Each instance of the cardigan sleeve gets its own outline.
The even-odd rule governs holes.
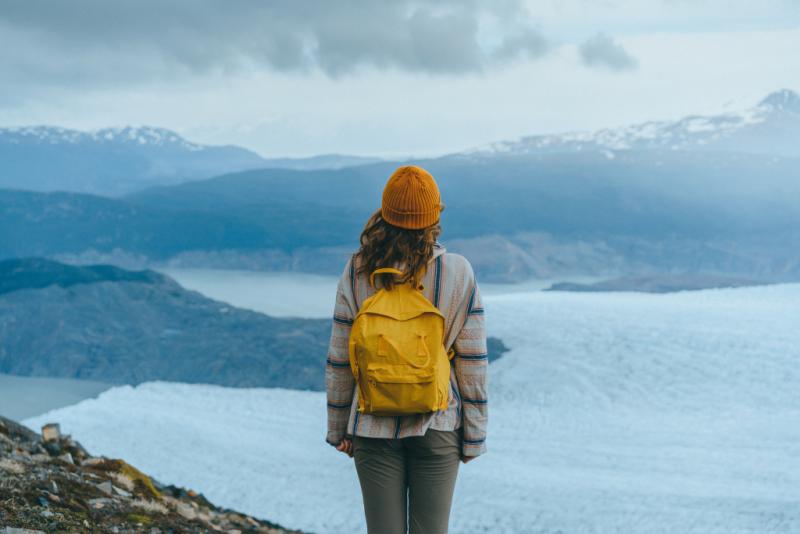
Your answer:
[[[466,319],[454,342],[455,352],[454,364],[462,405],[462,415],[463,435],[462,452],[464,456],[477,456],[487,451],[486,443],[488,416],[488,356],[484,317],[484,310],[479,289],[470,266],[469,270],[470,290],[467,304]]]
[[[350,332],[355,315],[355,306],[353,294],[354,265],[352,257],[347,263],[338,284],[333,316],[331,335],[327,354],[325,375],[327,396],[327,430],[326,441],[333,446],[338,445],[346,435],[347,426],[354,393],[355,381],[350,368],[348,345]]]

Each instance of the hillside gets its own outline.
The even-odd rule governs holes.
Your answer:
[[[301,531],[285,529],[275,524],[213,505],[203,495],[192,490],[162,483],[148,476],[122,460],[91,455],[76,441],[48,427],[46,438],[13,421],[0,416],[0,526],[6,526],[4,532],[39,534],[46,532],[114,532],[120,534],[174,532],[241,532],[270,534],[297,533]]]
[[[166,276],[150,271],[132,273],[110,266],[76,267],[35,258],[0,261],[0,276],[7,290],[0,297],[0,372],[20,375],[83,378],[118,384],[133,384],[156,379],[246,387],[258,386],[320,389],[324,382],[324,358],[330,333],[330,322],[326,320],[278,319],[209,299],[196,292],[186,290]]]
[[[0,190],[0,258],[78,254],[90,252],[105,254],[113,252],[146,261],[166,260],[182,253],[225,251],[247,252],[269,250],[287,255],[301,248],[341,244],[345,236],[356,236],[364,222],[346,209],[318,206],[311,204],[272,203],[227,210],[224,198],[220,198],[216,208],[207,209],[203,207],[184,209],[179,201],[173,206],[147,206],[125,200],[78,193],[60,192],[44,193],[14,190]]]

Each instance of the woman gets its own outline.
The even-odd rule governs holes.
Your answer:
[[[444,209],[436,182],[428,172],[416,166],[404,166],[397,169],[389,179],[383,192],[381,208],[371,216],[360,237],[360,249],[348,260],[338,286],[326,371],[328,427],[326,441],[354,459],[361,487],[368,531],[373,534],[446,534],[459,461],[468,462],[486,451],[487,399],[487,353],[482,302],[471,265],[463,256],[447,252],[437,239],[440,233],[439,214]],[[402,416],[381,416],[358,412],[356,383],[349,364],[348,341],[351,327],[360,305],[379,288],[411,281],[445,316],[445,349],[455,348],[455,355],[450,363],[450,385],[449,404],[445,410]],[[370,273],[380,267],[394,267],[403,271],[404,275],[378,274],[373,288],[369,282]]]

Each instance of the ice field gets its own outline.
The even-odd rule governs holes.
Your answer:
[[[487,295],[484,299],[489,333],[502,339],[512,350],[491,365],[488,454],[460,469],[451,519],[451,533],[800,533],[800,284],[666,294],[531,292]],[[33,428],[55,420],[93,453],[123,458],[159,479],[201,491],[213,502],[301,529],[322,533],[364,532],[360,493],[352,461],[325,443],[325,399],[322,393],[272,389],[238,389],[151,381],[136,387],[116,387],[94,398],[24,421]]]

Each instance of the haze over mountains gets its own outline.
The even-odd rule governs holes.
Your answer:
[[[443,214],[443,240],[450,250],[467,254],[484,280],[508,281],[573,274],[609,275],[701,272],[786,281],[800,277],[800,260],[793,254],[800,240],[800,96],[786,89],[770,94],[752,109],[710,117],[688,117],[672,122],[654,122],[597,132],[530,137],[418,162],[437,176],[447,208]],[[347,253],[353,250],[364,221],[378,205],[383,184],[398,162],[381,162],[336,169],[299,170],[260,168],[176,184],[140,189],[115,199],[83,194],[0,190],[0,257],[40,255],[72,262],[109,262],[131,267],[159,265],[296,270],[337,274]]]

